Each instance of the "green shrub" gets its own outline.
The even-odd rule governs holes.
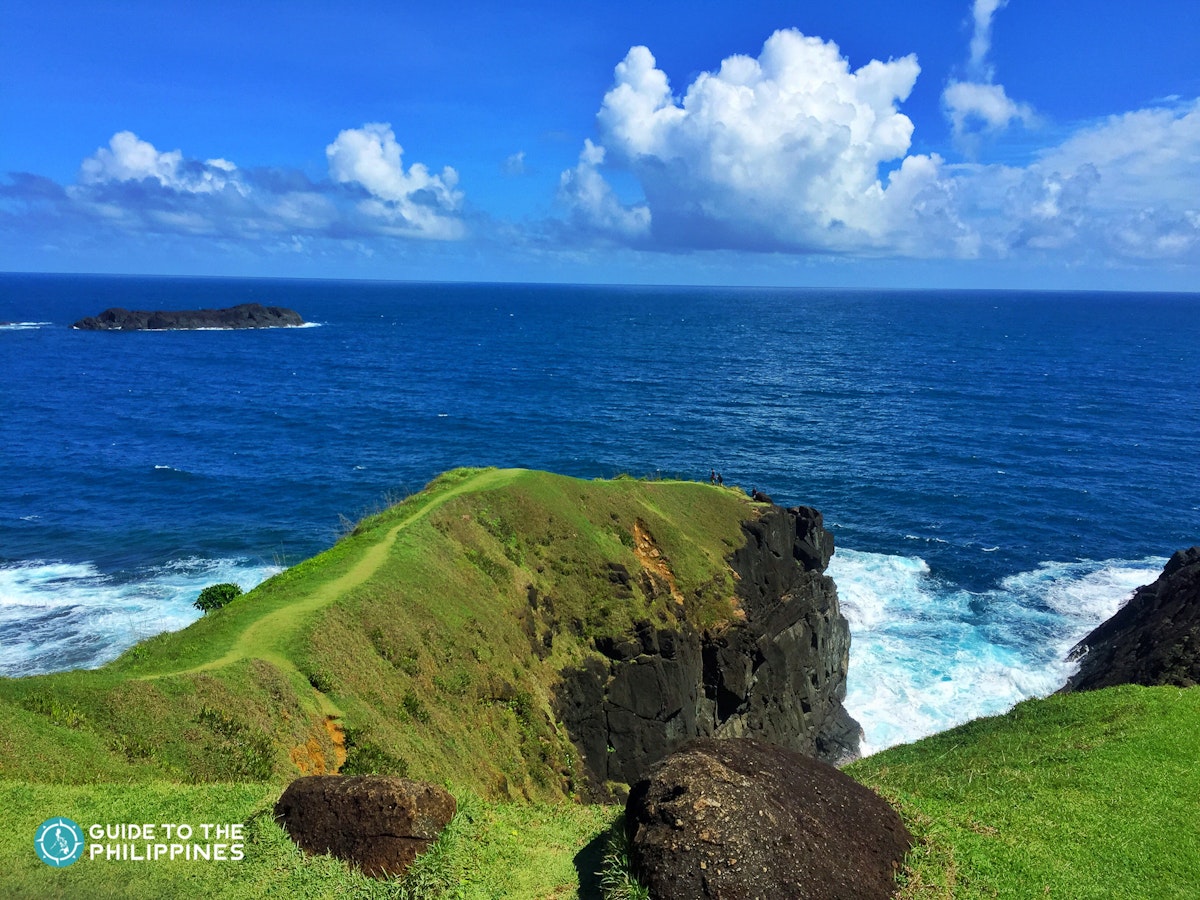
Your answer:
[[[234,583],[219,583],[204,588],[193,605],[204,613],[223,607],[243,593],[242,587]]]

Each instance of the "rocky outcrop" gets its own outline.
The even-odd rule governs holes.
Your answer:
[[[1069,680],[1062,692],[1098,689],[1123,684],[1193,686],[1200,683],[1200,545],[1174,553],[1155,583],[1137,589],[1127,604],[1083,639],[1071,652],[1071,657],[1081,660],[1079,670]]]
[[[895,874],[913,840],[898,816],[880,797],[827,764],[777,746],[749,740],[706,740],[692,741],[654,767],[648,778],[635,785],[628,800],[625,821],[633,869],[657,900],[703,900],[707,898],[818,900],[883,900],[895,890]]]
[[[390,776],[351,776],[320,775],[297,778],[285,790],[275,807],[275,815],[295,843],[310,854],[328,853],[360,867],[365,874],[376,877],[402,875],[415,859],[433,843],[456,811],[456,802],[448,792],[436,785]]]
[[[75,322],[72,327],[78,330],[184,330],[207,329],[251,329],[301,326],[305,323],[299,314],[287,308],[250,303],[222,309],[210,309],[179,311],[132,311],[120,308],[108,308],[98,316],[85,318]]]
[[[589,785],[596,796],[605,797],[640,779],[650,766],[689,738],[750,736],[830,761],[841,761],[856,756],[861,730],[843,707],[850,638],[832,579],[823,574],[833,552],[833,538],[823,527],[821,513],[805,506],[785,510],[773,505],[743,525],[746,542],[728,560],[737,578],[737,596],[743,618],[717,629],[704,632],[682,617],[674,628],[640,622],[633,638],[596,641],[597,655],[564,672],[556,697],[556,712],[582,756]]]

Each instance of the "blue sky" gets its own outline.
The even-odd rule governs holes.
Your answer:
[[[165,3],[161,2],[5,4],[0,25],[0,270],[407,279],[1200,290],[1200,15],[1184,0],[1100,3],[1077,0],[947,0],[835,3],[507,3]]]

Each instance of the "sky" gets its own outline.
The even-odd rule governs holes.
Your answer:
[[[609,3],[317,2],[75,2],[0,4],[0,271],[492,281],[1200,291],[1200,19],[1193,0],[971,0]]]

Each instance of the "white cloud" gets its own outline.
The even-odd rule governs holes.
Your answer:
[[[598,114],[599,142],[586,141],[577,166],[561,174],[559,193],[578,229],[649,249],[733,249],[959,259],[1051,256],[1059,260],[1107,265],[1156,260],[1200,263],[1200,100],[1123,114],[1086,126],[1023,166],[948,164],[937,155],[909,155],[913,124],[898,110],[920,72],[914,57],[872,62],[853,71],[835,44],[787,30],[771,36],[758,57],[732,56],[676,94],[648,49],[635,46],[619,65]],[[1034,119],[1032,110],[1008,97],[1001,85],[962,82],[948,92],[948,105],[965,117],[963,128],[1000,128]],[[612,186],[618,173],[632,177],[645,199],[623,204]],[[975,4],[987,22],[1001,4]]]
[[[457,187],[457,172],[448,166],[435,175],[419,162],[404,168],[401,149],[389,125],[371,124],[341,132],[326,149],[331,179],[315,183],[300,171],[272,169],[243,170],[224,157],[202,161],[186,157],[181,150],[163,151],[129,131],[116,132],[107,145],[82,161],[76,183],[62,188],[59,215],[97,222],[122,231],[209,237],[255,242],[270,236],[317,236],[341,241],[375,236],[456,239],[466,233],[461,212],[463,194]],[[44,202],[31,193],[30,202]]]
[[[1080,130],[1057,147],[1044,151],[1028,170],[1039,175],[1046,186],[1047,200],[1036,209],[1050,222],[1071,221],[1084,244],[1114,256],[1135,259],[1200,258],[1200,99],[1175,108],[1146,109],[1114,116]]]
[[[522,150],[507,157],[504,161],[501,168],[504,174],[510,176],[519,176],[525,174],[526,170],[525,161],[526,152]]]
[[[446,239],[460,238],[465,231],[458,214],[463,196],[457,189],[458,175],[453,168],[446,166],[439,175],[432,174],[423,163],[414,163],[405,171],[402,160],[403,150],[387,123],[368,123],[361,128],[343,130],[326,149],[330,175],[337,183],[362,185],[370,196],[359,203],[358,208],[364,215],[381,223],[384,230],[390,233]]]
[[[1033,110],[1028,104],[1017,102],[1008,97],[1002,85],[951,81],[943,93],[943,100],[955,133],[959,137],[967,135],[977,126],[989,131],[1001,131],[1015,120],[1030,126],[1037,120]]]
[[[599,171],[605,157],[605,148],[594,144],[587,138],[577,166],[562,173],[559,186],[559,199],[572,210],[575,225],[586,231],[611,234],[624,239],[636,238],[645,234],[650,227],[650,211],[645,205],[625,207]]]
[[[1077,132],[1060,145],[1039,154],[1038,167],[1049,170],[1073,171],[1084,165],[1094,166],[1105,185],[1105,194],[1110,204],[1127,208],[1162,205],[1195,209],[1200,206],[1200,99],[1176,106],[1139,110],[1109,117]]]
[[[944,110],[951,123],[955,140],[961,150],[972,156],[977,155],[983,134],[1003,131],[1015,122],[1031,128],[1038,119],[1031,105],[1011,99],[1002,85],[995,83],[995,69],[989,58],[992,42],[992,24],[995,13],[1007,5],[1007,0],[974,0],[972,11],[973,25],[966,79],[951,79],[944,90],[942,98]]]
[[[140,139],[132,131],[122,131],[113,135],[107,148],[100,148],[81,164],[79,181],[83,184],[100,184],[108,182],[125,182],[152,179],[161,186],[189,193],[209,193],[221,190],[229,185],[244,193],[245,189],[238,177],[236,165],[224,159],[212,159],[205,162],[185,161],[181,150],[160,152],[150,143]]]
[[[972,12],[973,22],[973,33],[970,45],[970,54],[968,68],[972,78],[990,83],[994,78],[994,70],[987,58],[990,53],[992,21],[994,14],[1000,9],[1007,5],[1008,0],[974,0]]]
[[[945,174],[954,184],[960,216],[978,230],[984,255],[1002,257],[1034,253],[1051,254],[1059,260],[1088,261],[1108,265],[1120,262],[1200,262],[1200,107],[1200,100],[1177,107],[1133,111],[1086,126],[1057,146],[1045,150],[1026,167],[968,165],[950,168]]]
[[[633,47],[615,70],[615,83],[605,96],[597,118],[604,148],[586,145],[579,166],[563,175],[563,187],[575,185],[576,212],[606,210],[610,221],[628,230],[628,219],[613,215],[614,198],[600,171],[605,147],[615,162],[633,172],[644,190],[648,207],[643,218],[659,243],[690,246],[774,246],[781,249],[890,249],[917,212],[893,199],[893,191],[915,196],[935,182],[941,161],[932,157],[911,158],[884,184],[880,178],[880,165],[905,158],[914,126],[896,107],[908,96],[920,71],[915,56],[866,64],[853,72],[835,44],[788,29],[771,35],[757,58],[739,55],[726,58],[717,71],[701,73],[678,100],[647,47]],[[593,214],[592,221],[599,227],[606,216]]]

